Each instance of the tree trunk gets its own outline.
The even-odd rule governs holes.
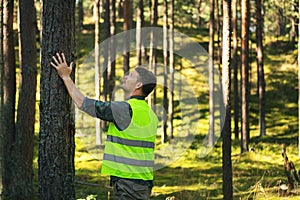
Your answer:
[[[14,190],[14,196],[19,199],[32,199],[34,194],[33,185],[33,168],[32,170],[34,147],[34,135],[35,115],[37,75],[37,66],[36,35],[36,12],[34,4],[34,0],[24,0],[19,2],[19,56],[21,72],[19,97],[18,108],[15,137],[11,155],[13,162],[10,167],[14,170],[13,176],[11,178]]]
[[[164,78],[163,97],[163,104],[166,115],[168,112],[168,9],[167,0],[164,0],[164,6],[163,25],[163,51],[164,69]],[[168,123],[166,122],[164,126],[164,133],[162,137],[162,143],[168,142],[166,141],[168,140],[167,127]],[[167,121],[170,119],[166,118]]]
[[[241,147],[241,151],[242,153],[248,151],[248,147],[249,123],[249,101],[249,82],[249,61],[248,57],[249,49],[249,17],[250,13],[249,0],[242,0],[241,9],[242,16],[241,29],[241,38],[242,42],[241,47],[241,56],[242,72],[241,70],[242,78],[242,84],[241,88],[242,96],[242,122]]]
[[[222,23],[219,17],[223,15],[219,13],[221,12],[222,14],[222,8],[221,10],[222,4],[219,3],[219,0],[215,0],[215,7],[216,11],[215,16],[216,27],[217,41],[217,52],[218,52],[216,60],[217,60],[218,65],[219,69],[221,69],[222,55],[222,47],[221,43],[222,39],[221,25]]]
[[[239,67],[238,62],[238,31],[237,14],[238,0],[233,0],[232,3],[232,22],[233,42],[233,58],[232,62],[234,73],[233,79],[234,91],[234,100],[233,98],[234,104],[234,131],[235,139],[238,139],[239,137],[239,115],[240,111],[239,102],[239,96],[238,77],[238,71]]]
[[[265,136],[266,134],[265,110],[265,87],[264,72],[264,68],[263,47],[263,27],[262,6],[262,0],[256,0],[256,33],[257,55],[258,73],[259,101],[259,113],[260,117],[259,118],[259,122],[260,136]]]
[[[230,104],[231,72],[230,68],[231,52],[231,0],[223,0],[223,45],[222,43],[223,48],[222,57],[222,78],[223,98],[225,109],[225,116],[224,126],[222,130],[223,146],[222,144],[223,175],[223,200],[233,200],[232,173],[231,150],[231,109]]]
[[[60,199],[66,199],[70,200],[75,199],[74,177],[75,173],[74,166],[74,153],[75,149],[74,136],[75,132],[74,119],[74,106],[68,94],[63,82],[56,72],[54,68],[49,65],[52,60],[52,56],[59,52],[64,52],[68,63],[75,61],[75,1],[48,0],[42,2],[42,30],[41,53],[41,81],[40,85],[41,89],[40,94],[40,123],[39,146],[39,199],[47,200]],[[71,76],[74,81],[74,72],[73,72]]]
[[[150,35],[149,54],[149,70],[153,71],[154,73],[155,75],[156,73],[156,62],[157,58],[156,41],[153,31],[151,31]],[[158,4],[158,0],[151,0],[151,10],[150,19],[151,27],[157,27],[158,17],[158,8],[157,10]],[[148,104],[152,106],[156,104],[156,89],[155,89],[152,94],[151,93],[148,97]]]
[[[213,146],[214,144],[214,10],[215,0],[210,0],[210,12],[209,31],[209,135],[208,142],[210,146]]]
[[[110,39],[111,41],[110,46],[111,44],[110,51],[110,60],[111,58],[110,70],[108,75],[109,81],[109,91],[110,91],[109,95],[109,99],[112,100],[113,100],[112,92],[114,89],[115,85],[116,67],[116,42],[114,38],[115,37],[111,37]],[[111,22],[110,23],[110,35],[113,36],[114,36],[116,33],[116,2],[115,0],[111,0],[110,3],[111,8],[110,17]]]
[[[78,25],[79,31],[83,26],[84,16],[83,1],[84,0],[78,0]]]
[[[100,10],[101,4],[101,0],[95,0],[94,3],[94,10],[93,16],[94,14],[95,32],[95,45],[94,43],[95,49],[94,47],[95,51],[95,97],[96,99],[100,99],[101,84],[100,61],[100,17],[101,15]],[[100,119],[96,118],[95,123],[96,128],[95,132],[96,136],[96,145],[98,145],[102,144],[102,134],[101,123]]]
[[[300,25],[298,25],[298,155],[300,158]],[[299,6],[298,4],[299,8],[298,11],[299,23],[300,21],[300,2],[299,0]]]
[[[170,136],[173,140],[174,137],[173,130],[174,107],[174,62],[174,0],[171,0],[170,3],[170,19],[169,28],[170,26],[169,35],[169,80],[168,84],[169,88],[169,93],[168,112],[168,132]]]
[[[14,48],[13,25],[13,20],[14,0],[4,0],[3,15],[3,24],[6,24],[3,27],[3,58],[4,64],[3,87],[4,96],[3,113],[3,144],[5,144],[4,149],[4,161],[3,165],[4,169],[3,174],[3,198],[14,198],[15,193],[14,190],[15,190],[13,180],[10,178],[14,175],[14,171],[11,167],[14,162],[11,157],[11,151],[15,136],[15,108],[16,86],[16,76],[15,55]]]
[[[103,77],[103,86],[102,99],[103,101],[107,101],[108,99],[109,88],[108,77],[108,71],[110,67],[110,44],[107,42],[106,41],[104,48],[104,56],[103,54],[104,60],[104,64],[102,73]],[[110,0],[105,0],[104,3],[104,40],[108,39],[110,36]]]
[[[202,24],[202,18],[201,20],[202,13],[201,8],[202,0],[198,0],[197,4],[198,18],[198,26],[200,27]]]
[[[130,23],[131,21],[130,16],[131,8],[130,0],[124,0],[123,4],[123,8],[124,16],[123,14],[124,21],[123,25],[124,37],[123,56],[124,60],[123,67],[124,73],[125,75],[128,71],[129,73],[129,63],[130,57],[129,46],[130,36],[128,31],[130,28]]]
[[[136,51],[137,65],[141,65],[142,63],[142,40],[143,42],[142,35],[142,29],[144,21],[144,14],[143,16],[144,11],[143,4],[143,0],[139,0],[137,8],[136,31]]]
[[[3,118],[3,97],[4,99],[3,92],[3,72],[4,67],[3,58],[3,0],[0,0],[0,198],[2,197],[3,183],[3,146],[3,141],[4,137],[3,133],[4,129],[4,125],[2,120]]]

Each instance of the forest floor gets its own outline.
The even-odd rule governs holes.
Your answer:
[[[266,136],[258,137],[258,101],[256,85],[256,79],[255,44],[251,44],[252,49],[251,60],[251,74],[250,78],[251,84],[250,111],[250,152],[240,154],[240,141],[233,136],[232,149],[233,185],[234,199],[283,199],[280,193],[279,184],[288,182],[284,169],[284,162],[281,154],[282,144],[286,145],[287,153],[290,160],[294,162],[296,169],[300,169],[300,159],[298,155],[298,103],[297,52],[296,47],[283,39],[265,41],[266,114]],[[155,179],[151,199],[156,200],[163,200],[174,196],[176,200],[222,199],[222,142],[220,137],[214,148],[204,157],[199,157],[199,150],[204,135],[196,135],[192,143],[181,156],[165,167],[155,171]],[[83,114],[78,114],[75,161],[76,175],[76,199],[103,200],[110,199],[112,189],[109,185],[109,177],[100,175],[101,163],[93,151],[87,148],[89,142],[81,135],[94,134],[95,121],[88,120],[88,124]],[[84,93],[92,96],[89,90],[93,84],[93,69],[82,71],[78,70],[77,83]],[[84,29],[79,44],[80,48],[78,57],[83,59],[93,47],[92,33]],[[181,30],[188,32],[190,37],[193,37],[205,46],[207,37],[201,36],[197,29]],[[295,190],[292,194],[284,199],[300,199],[300,191]],[[208,115],[207,107],[203,112]]]

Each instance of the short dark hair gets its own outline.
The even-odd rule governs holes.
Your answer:
[[[135,70],[138,73],[139,77],[139,81],[141,81],[143,85],[142,87],[142,91],[145,96],[147,96],[153,91],[156,86],[157,80],[156,76],[150,71],[142,67],[136,67]]]

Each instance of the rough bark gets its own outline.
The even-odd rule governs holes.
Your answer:
[[[62,81],[55,70],[50,65],[53,55],[58,52],[64,52],[68,63],[75,60],[75,1],[71,0],[64,1],[58,0],[42,1],[42,30],[41,53],[41,71],[40,96],[41,100],[40,105],[40,123],[39,146],[39,198],[45,200],[62,199],[66,199],[70,200],[75,199],[74,178],[75,173],[74,166],[74,152],[75,148],[74,137],[75,132],[74,119],[74,106]],[[74,79],[74,70],[72,74],[72,79]]]

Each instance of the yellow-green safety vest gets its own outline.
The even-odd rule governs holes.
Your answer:
[[[154,150],[158,121],[157,117],[145,100],[140,100],[135,98],[128,100],[132,110],[132,117],[129,126],[124,130],[120,131],[114,123],[110,123],[104,151],[101,173],[104,174],[125,178],[148,180],[153,180],[154,172],[153,173],[154,163]]]

